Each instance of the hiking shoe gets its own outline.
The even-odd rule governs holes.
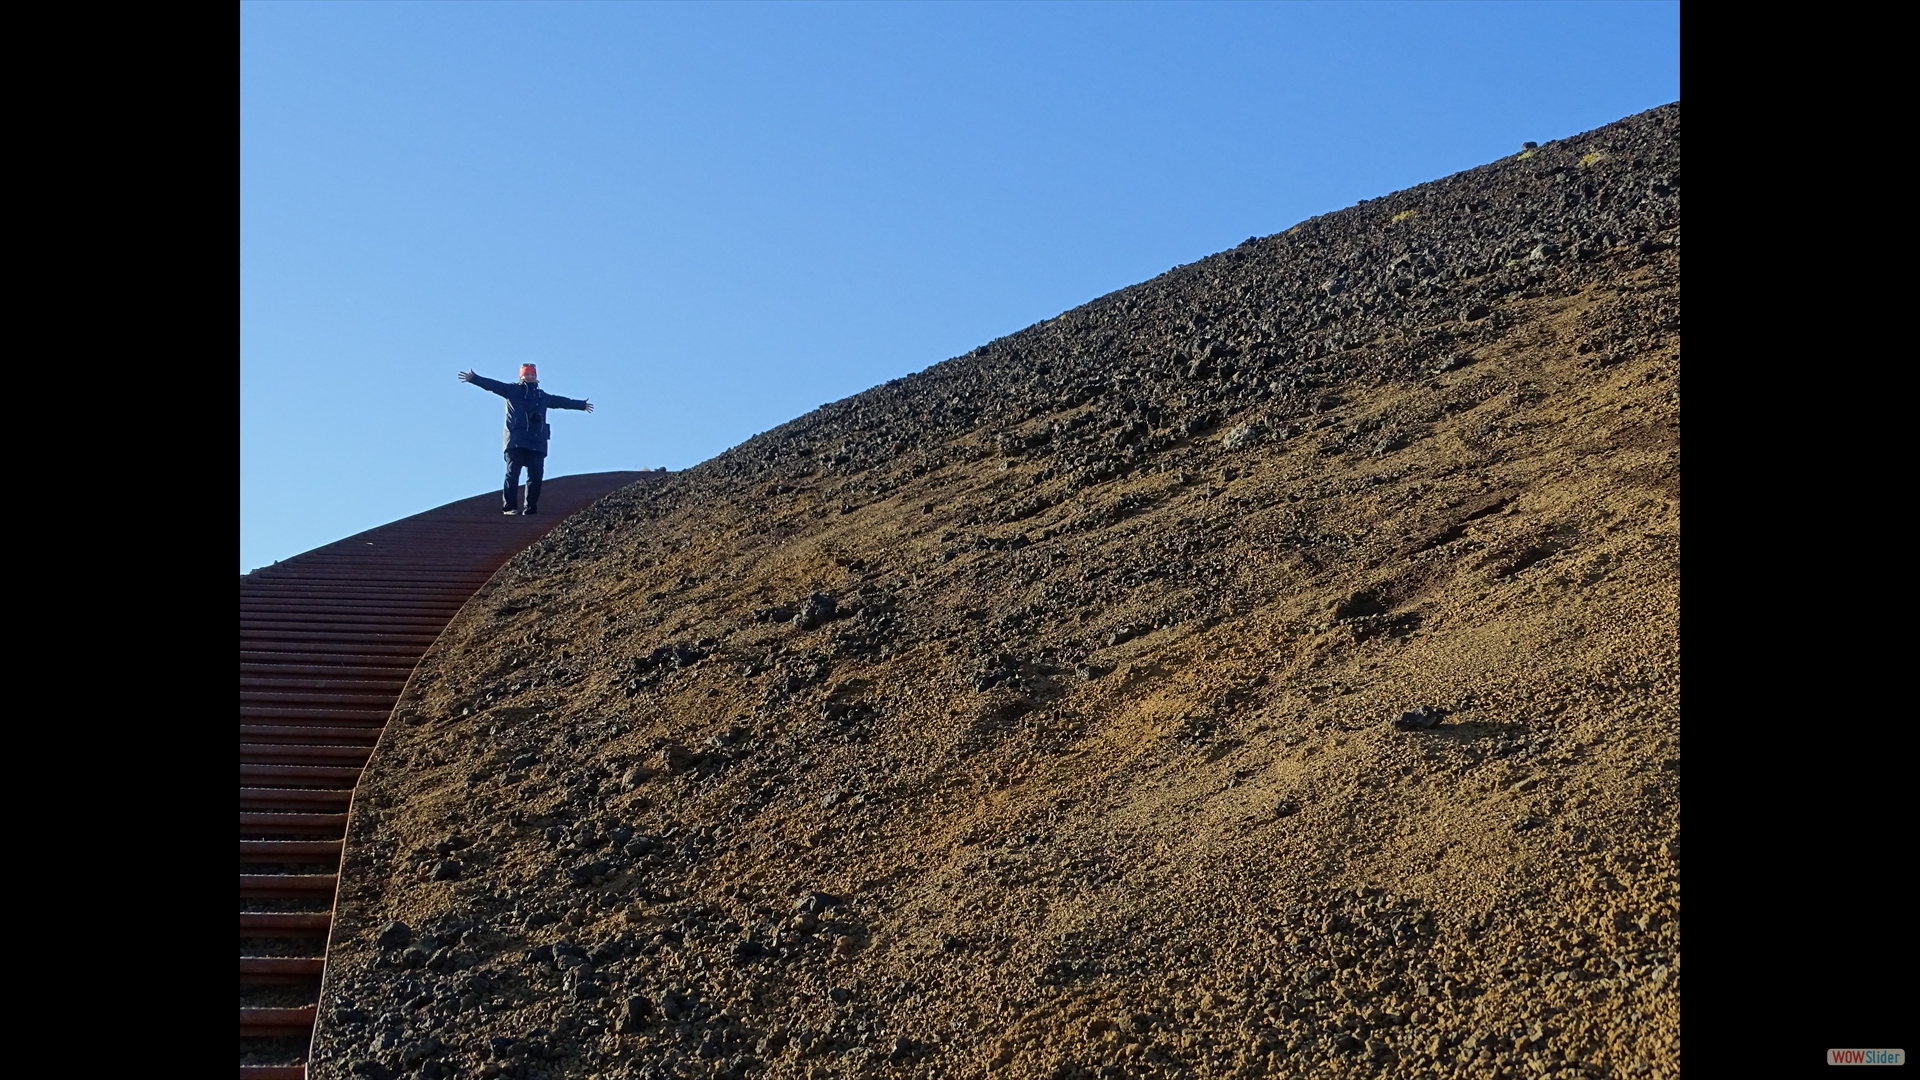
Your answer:
[[[528,516],[536,515],[538,513],[537,508],[529,508],[523,511],[523,515]]]
[[[503,515],[510,516],[516,516],[519,512],[514,509],[508,508],[502,510]]]

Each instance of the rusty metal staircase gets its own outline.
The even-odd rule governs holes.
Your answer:
[[[496,493],[464,499],[336,542],[242,576],[240,592],[240,892],[241,1077],[256,1080],[304,1080],[348,813],[355,784],[415,664],[462,606],[510,558],[571,514],[621,487],[662,473],[610,472],[555,478],[544,483],[541,515],[503,516]]]

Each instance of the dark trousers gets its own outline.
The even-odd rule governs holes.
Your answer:
[[[519,510],[524,513],[537,512],[544,472],[544,453],[516,447],[507,449],[504,455],[507,467],[503,489],[503,510]],[[523,466],[527,473],[526,503],[523,509],[519,504],[519,494],[520,474]]]

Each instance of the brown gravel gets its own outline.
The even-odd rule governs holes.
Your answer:
[[[1109,480],[1063,467],[1063,434],[1036,450],[1032,433],[1105,430],[1114,414],[1096,397],[890,450],[882,462],[833,462],[829,445],[755,473],[714,469],[608,499],[517,560],[462,612],[413,678],[356,797],[312,1074],[587,1076],[1672,1076],[1679,1063],[1679,260],[1677,212],[1668,244],[1610,248],[1585,272],[1500,296],[1441,374],[1353,373],[1321,396],[1225,404],[1168,436]],[[394,919],[443,948],[413,958],[374,939]],[[1403,730],[1394,717],[1420,706],[1441,711],[1438,727]],[[805,599],[832,596],[838,616],[809,628]],[[586,976],[550,951],[560,941],[592,954]],[[1170,419],[1192,397],[1156,396]],[[1353,350],[1393,353],[1391,336]],[[446,858],[461,876],[430,880]]]

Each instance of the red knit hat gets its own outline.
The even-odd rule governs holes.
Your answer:
[[[520,365],[520,379],[524,381],[531,380],[537,380],[537,373],[535,364],[528,363]]]

